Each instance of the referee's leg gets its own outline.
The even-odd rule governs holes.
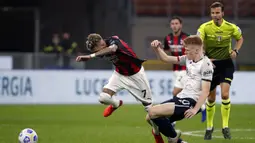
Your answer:
[[[225,139],[231,139],[231,136],[229,128],[229,121],[231,105],[230,99],[229,97],[230,83],[224,82],[220,84],[221,88],[222,103],[221,106],[222,123],[222,132]]]
[[[224,65],[228,66],[224,69],[223,78],[221,78],[221,84],[220,82],[221,92],[222,102],[221,106],[222,124],[222,132],[225,139],[231,139],[231,136],[229,126],[229,120],[230,114],[231,104],[229,96],[230,86],[233,79],[233,75],[235,70],[234,68],[234,64],[233,64],[232,60],[230,60]]]
[[[207,119],[207,130],[212,130],[213,126],[213,122],[215,113],[215,108],[216,92],[216,88],[213,88],[215,89],[211,91],[209,95],[206,103]]]

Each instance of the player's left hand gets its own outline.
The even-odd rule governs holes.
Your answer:
[[[86,55],[82,56],[78,56],[76,59],[77,62],[86,61],[87,61],[92,57],[89,55]]]
[[[235,51],[233,49],[230,54],[231,58],[234,59],[238,56],[237,55]]]
[[[191,109],[187,110],[184,114],[186,119],[187,118],[191,118],[195,115],[196,115],[198,111],[194,109]]]

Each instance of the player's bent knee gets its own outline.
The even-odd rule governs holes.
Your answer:
[[[110,95],[104,92],[100,93],[99,99],[98,99],[101,104],[105,104],[105,102],[109,99]]]
[[[147,114],[145,118],[147,122],[150,122],[150,118],[148,114]]]
[[[148,115],[149,119],[153,119],[157,118],[157,114],[154,108],[153,107],[148,110],[148,114],[149,116]]]

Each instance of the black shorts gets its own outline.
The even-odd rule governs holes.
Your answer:
[[[175,103],[175,108],[174,113],[170,118],[169,116],[169,120],[172,122],[177,121],[184,119],[184,114],[188,109],[192,108],[196,105],[196,101],[194,99],[188,98],[179,98],[174,96],[172,99],[162,102],[161,104],[168,103],[172,102]]]
[[[211,88],[210,89],[211,91],[215,89],[219,84],[225,82],[231,85],[232,79],[233,81],[233,76],[235,69],[232,59],[225,59],[227,60],[213,61],[213,63],[215,66],[214,70],[213,77],[211,84]]]

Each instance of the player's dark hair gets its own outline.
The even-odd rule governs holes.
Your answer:
[[[95,33],[88,35],[87,40],[85,44],[86,48],[90,51],[91,51],[97,46],[98,42],[100,42],[101,39],[102,41],[102,37],[98,34]]]
[[[184,42],[185,45],[197,45],[202,46],[203,44],[203,42],[201,38],[197,35],[190,35],[189,37],[185,38],[183,42]]]
[[[224,11],[224,5],[220,2],[215,2],[211,4],[210,8],[214,8],[221,7],[221,10]]]
[[[182,24],[182,19],[181,18],[177,16],[173,16],[170,20],[170,22],[173,20],[177,20],[181,23],[179,24]]]

